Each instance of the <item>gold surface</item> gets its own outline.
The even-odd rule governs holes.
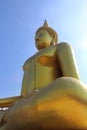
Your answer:
[[[36,129],[39,130],[44,129],[42,130],[58,129],[60,128],[65,129],[69,128],[71,129],[75,128],[76,129],[87,129],[87,86],[83,83],[80,81],[80,77],[78,71],[74,54],[72,47],[67,43],[63,42],[63,43],[56,44],[58,39],[57,34],[53,29],[49,27],[46,21],[45,21],[44,25],[41,27],[36,31],[35,40],[35,44],[37,48],[39,51],[31,57],[25,62],[23,67],[24,73],[23,79],[22,83],[21,96],[12,97],[10,98],[0,99],[0,108],[7,107],[9,108],[6,110],[1,110],[0,113],[0,130],[32,130]]]

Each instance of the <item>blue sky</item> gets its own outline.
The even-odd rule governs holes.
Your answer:
[[[47,19],[49,26],[53,27],[57,32],[59,37],[59,42],[63,42],[63,41],[67,42],[73,47],[75,54],[78,67],[80,75],[81,81],[87,84],[87,75],[86,77],[87,71],[87,20],[87,0],[0,0],[0,98],[5,97],[7,97],[16,95],[20,95],[22,81],[23,73],[22,67],[26,59],[33,55],[37,51],[35,47],[34,36],[36,31],[38,27],[42,26],[45,19]]]

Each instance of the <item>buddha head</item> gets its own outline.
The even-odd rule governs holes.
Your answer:
[[[38,50],[48,47],[52,45],[54,45],[58,43],[58,38],[57,34],[55,30],[48,26],[46,19],[45,21],[42,27],[41,27],[36,31],[35,38],[35,44]]]

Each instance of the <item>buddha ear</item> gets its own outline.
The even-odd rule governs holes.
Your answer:
[[[51,45],[55,45],[55,40],[56,39],[52,38],[50,46]]]

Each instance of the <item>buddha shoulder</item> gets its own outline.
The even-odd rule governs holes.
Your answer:
[[[33,60],[35,56],[32,56],[26,60],[23,66],[23,70],[27,70],[29,67],[30,66],[32,65]]]
[[[61,52],[63,48],[65,50],[71,49],[72,49],[72,48],[70,44],[66,42],[62,42],[58,44],[57,45],[59,50],[60,48]]]

